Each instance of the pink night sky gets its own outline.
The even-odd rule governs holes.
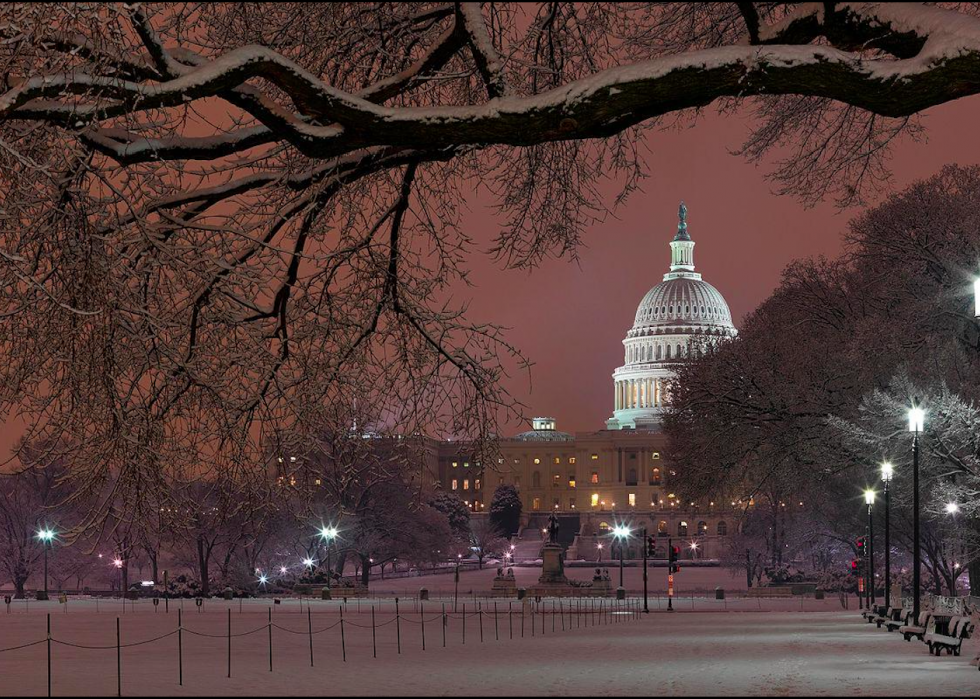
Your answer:
[[[534,364],[530,374],[512,375],[506,387],[527,406],[527,416],[546,415],[557,418],[559,429],[573,432],[601,429],[612,410],[612,372],[622,361],[622,341],[643,295],[661,279],[669,264],[669,242],[676,230],[678,204],[683,199],[689,208],[689,231],[696,242],[695,261],[699,272],[723,293],[729,304],[736,325],[775,289],[785,265],[796,258],[820,255],[839,255],[848,222],[859,210],[838,211],[830,201],[808,210],[793,197],[773,195],[776,185],[766,180],[767,166],[756,166],[733,154],[748,132],[746,115],[735,117],[706,116],[694,129],[651,133],[648,137],[650,176],[617,215],[590,229],[578,264],[552,259],[532,271],[502,270],[485,256],[473,256],[471,280],[476,288],[465,289],[460,299],[471,298],[471,318],[508,326],[508,337]],[[894,150],[892,190],[898,190],[913,181],[930,176],[947,163],[980,164],[980,145],[964,137],[980,119],[980,100],[971,97],[925,113],[926,139],[921,142],[905,141]],[[466,222],[476,240],[489,241],[500,224],[491,210],[475,200]]]

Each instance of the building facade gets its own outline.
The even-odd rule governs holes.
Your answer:
[[[658,553],[666,557],[666,539],[674,538],[687,558],[717,558],[734,526],[733,503],[683,502],[671,488],[672,470],[666,437],[660,430],[662,414],[669,397],[668,385],[675,363],[704,350],[709,345],[736,336],[725,298],[694,271],[693,242],[687,228],[687,208],[680,204],[678,230],[671,243],[670,271],[643,298],[624,341],[625,363],[614,371],[613,414],[602,430],[573,434],[559,431],[554,417],[535,418],[530,430],[500,441],[496,464],[481,464],[464,443],[440,442],[438,460],[439,479],[443,488],[459,495],[475,513],[484,513],[498,485],[513,484],[521,495],[527,534],[541,529],[552,511],[561,515],[564,531],[573,530],[574,538],[569,539],[569,558],[599,559],[610,544],[608,532],[615,524],[626,523],[638,534],[643,528],[659,540]],[[635,537],[627,555],[639,556],[640,537]]]

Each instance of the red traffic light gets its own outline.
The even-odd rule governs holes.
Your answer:
[[[858,564],[857,560],[852,560],[851,563],[851,570],[853,571],[857,571],[858,569]]]

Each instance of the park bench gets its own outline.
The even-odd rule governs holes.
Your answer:
[[[885,607],[879,615],[872,620],[876,623],[877,628],[881,629],[884,624],[890,621],[894,621],[899,619],[903,612],[903,608]]]
[[[898,629],[906,641],[910,641],[913,636],[922,641],[933,615],[931,612],[924,611],[920,613],[916,625],[906,625],[902,626]]]
[[[893,617],[884,623],[888,631],[891,632],[904,626],[908,626],[910,624],[913,612],[910,610],[904,610],[899,608],[893,609]]]
[[[872,623],[882,616],[886,613],[886,607],[883,605],[877,605],[877,604],[862,612],[862,616],[868,623]]]
[[[944,649],[948,654],[960,655],[963,640],[969,638],[972,628],[971,617],[957,616],[950,619],[948,634],[942,634],[935,631],[935,621],[933,621],[931,632],[925,634],[924,639],[929,647],[930,653],[934,653],[938,657]]]

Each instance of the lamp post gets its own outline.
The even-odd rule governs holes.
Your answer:
[[[913,619],[918,620],[920,611],[921,560],[920,539],[920,505],[919,482],[919,434],[924,428],[924,410],[916,406],[909,410],[909,430],[913,435],[912,451],[913,457]]]
[[[620,569],[620,576],[619,587],[624,589],[624,548],[625,542],[629,537],[631,532],[630,528],[623,525],[619,525],[614,528],[614,535],[617,541],[619,547]]]
[[[321,528],[319,535],[326,545],[327,561],[327,590],[331,589],[332,576],[331,547],[333,542],[338,535],[338,531],[335,527],[329,526],[325,526]]]
[[[867,608],[871,609],[875,602],[875,579],[874,556],[873,517],[873,506],[875,499],[875,493],[872,489],[865,491],[865,503],[867,504],[868,516],[868,566],[867,570],[868,584],[868,603]]]
[[[884,462],[881,467],[881,479],[884,485],[884,506],[885,510],[884,525],[884,554],[885,576],[885,603],[886,609],[891,609],[891,586],[890,563],[890,512],[889,485],[894,473],[893,465],[889,462]]]
[[[975,309],[974,315],[976,319],[980,320],[980,279],[976,279],[974,283]]]
[[[602,554],[603,546],[601,543],[597,544],[598,556],[598,563],[601,564],[602,562]]]
[[[48,551],[55,537],[55,533],[51,530],[47,528],[43,528],[37,534],[37,538],[41,541],[43,550],[43,561],[44,577],[43,592],[37,598],[46,602],[49,598],[48,579]]]

